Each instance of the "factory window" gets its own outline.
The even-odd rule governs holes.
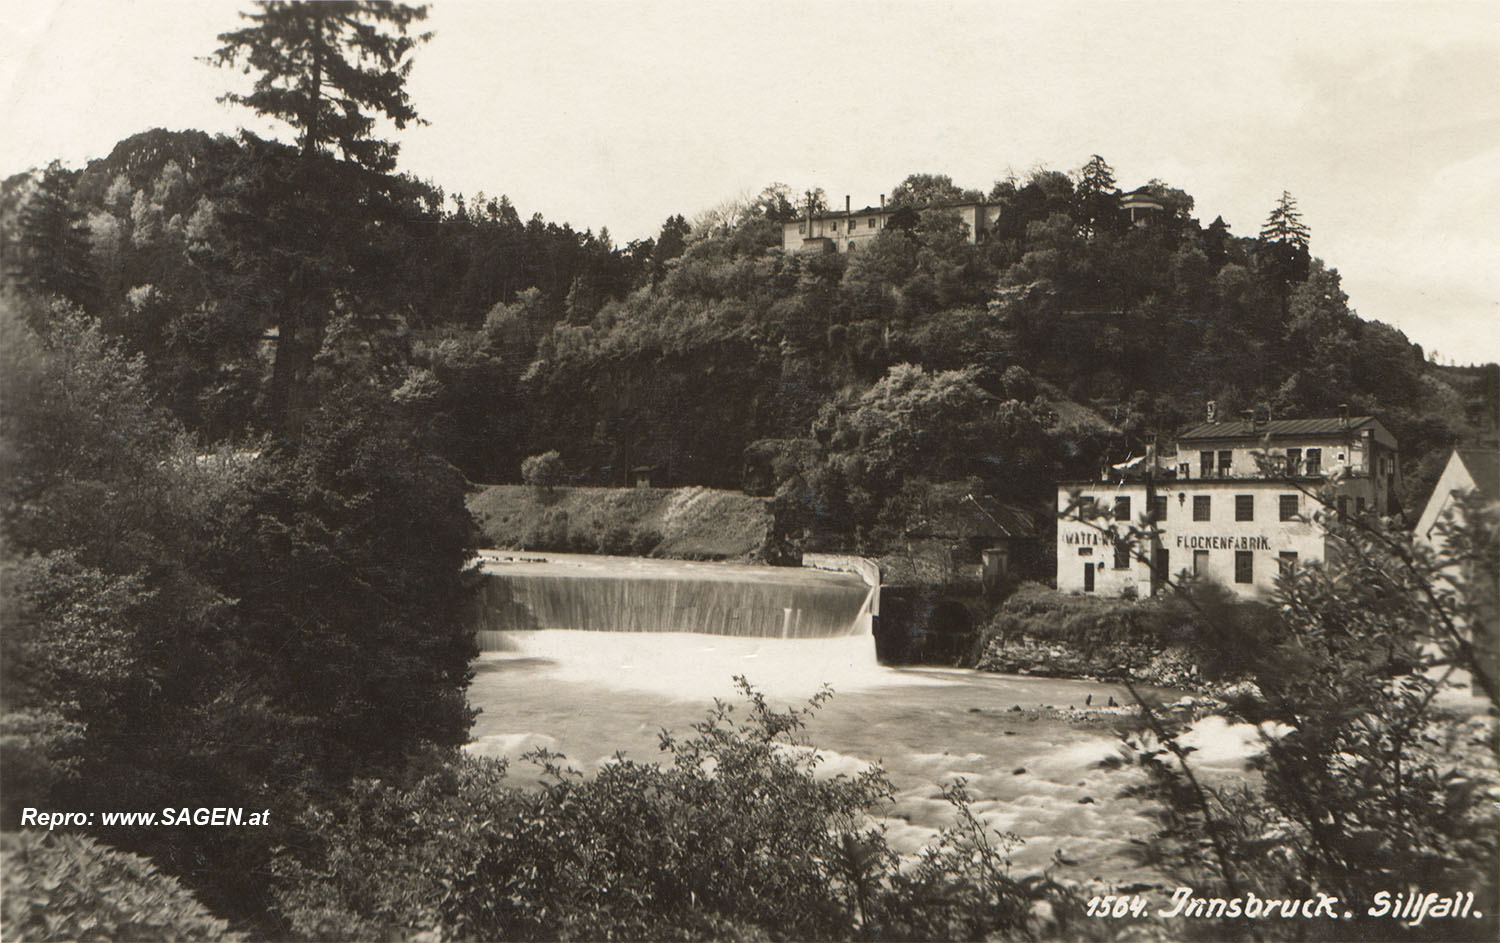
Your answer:
[[[1188,479],[1190,475],[1190,463],[1186,462],[1178,463],[1178,477],[1182,479]]]
[[[1212,518],[1210,514],[1211,508],[1211,496],[1203,495],[1193,496],[1193,521],[1208,521]]]
[[[1306,450],[1306,457],[1305,459],[1306,469],[1305,473],[1310,476],[1315,476],[1320,474],[1321,458],[1321,448],[1310,448]]]
[[[867,227],[872,229],[876,227],[876,217],[871,217],[867,219]]]
[[[1222,450],[1218,452],[1218,468],[1220,477],[1228,477],[1232,466],[1232,450]]]
[[[853,251],[856,246],[855,242],[851,240],[848,244],[848,250]]]
[[[1290,495],[1281,495],[1279,498],[1279,519],[1282,521],[1290,521],[1295,520],[1298,514],[1299,507],[1297,495],[1294,494]]]
[[[1192,572],[1194,576],[1207,576],[1209,556],[1209,551],[1205,550],[1193,550],[1193,563]]]
[[[1300,474],[1300,468],[1302,457],[1302,450],[1299,448],[1289,448],[1287,451],[1287,469],[1289,474],[1294,475]]]
[[[1129,522],[1131,518],[1131,499],[1127,496],[1123,496],[1114,498],[1114,516],[1115,520]]]
[[[1284,551],[1279,553],[1278,558],[1280,572],[1283,576],[1291,573],[1296,566],[1298,561],[1298,556],[1297,552],[1291,551]]]
[[[1118,570],[1127,569],[1130,563],[1131,551],[1131,546],[1129,541],[1123,538],[1117,538],[1114,544],[1114,555],[1113,563],[1114,569]]]
[[[1253,521],[1254,517],[1254,495],[1235,495],[1235,521]]]
[[[1167,497],[1163,495],[1158,495],[1153,498],[1153,510],[1152,519],[1156,522],[1163,522],[1167,520],[1167,510],[1168,506]]]
[[[806,234],[807,227],[806,223],[799,223],[798,228],[798,233],[802,235]]]
[[[1200,477],[1206,478],[1211,476],[1213,472],[1213,457],[1214,453],[1211,451],[1200,451],[1199,455],[1200,465]]]
[[[836,220],[831,223],[831,227],[833,232],[839,232],[839,224],[837,220]]]
[[[1342,495],[1337,498],[1337,516],[1340,521],[1346,520],[1348,516],[1348,496]]]
[[[1235,582],[1244,584],[1253,583],[1253,551],[1235,551]]]
[[[1356,497],[1356,514],[1359,515],[1364,513],[1366,509],[1366,499],[1362,496]]]

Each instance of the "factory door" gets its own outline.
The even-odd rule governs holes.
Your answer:
[[[1092,593],[1095,589],[1095,573],[1093,564],[1087,561],[1084,565],[1084,590]]]

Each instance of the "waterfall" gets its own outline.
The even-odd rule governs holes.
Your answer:
[[[870,634],[876,589],[856,575],[809,569],[553,554],[546,557],[486,557],[478,627],[481,650],[503,648],[502,633],[546,629],[624,632],[686,632],[726,636],[799,639],[820,639]]]

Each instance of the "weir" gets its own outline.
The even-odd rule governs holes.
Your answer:
[[[566,554],[509,554],[489,552],[482,555],[483,586],[480,597],[477,632],[481,652],[505,649],[504,633],[554,629],[619,632],[686,632],[725,636],[798,639],[818,639],[870,635],[878,602],[878,576],[820,569],[760,566]]]

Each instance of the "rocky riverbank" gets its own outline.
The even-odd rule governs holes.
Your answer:
[[[1111,643],[1084,650],[1063,641],[995,637],[990,639],[976,667],[983,671],[1032,676],[1133,683],[1205,692],[1209,687],[1187,650],[1181,646],[1157,646],[1149,644]]]

